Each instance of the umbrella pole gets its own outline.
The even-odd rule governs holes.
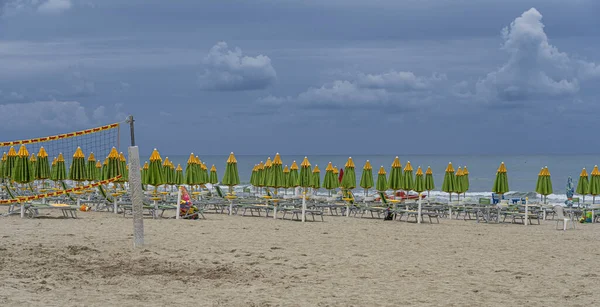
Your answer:
[[[233,204],[233,200],[231,196],[229,200],[230,202],[229,215],[232,215]],[[229,195],[232,196],[233,196],[233,186],[229,186]]]
[[[448,202],[449,208],[449,218],[452,219],[452,202],[451,193],[449,193],[449,204]]]
[[[274,211],[274,219],[278,218],[277,217],[277,204],[278,200],[277,199],[278,189],[275,189],[275,200],[273,201]]]
[[[305,222],[306,212],[306,194],[307,190],[308,189],[304,188],[302,200],[302,222]]]
[[[417,223],[419,224],[421,223],[422,209],[422,201],[421,192],[419,192],[419,196],[418,211],[418,216]]]

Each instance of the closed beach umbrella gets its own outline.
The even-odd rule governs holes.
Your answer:
[[[592,204],[596,203],[595,202],[595,197],[596,195],[600,195],[600,170],[599,170],[597,165],[595,165],[591,173],[591,177],[590,177],[588,193],[589,194],[593,196],[593,199]]]
[[[90,153],[87,160],[86,173],[86,180],[91,182],[92,181],[96,180],[96,161],[95,157],[93,153]]]
[[[455,184],[456,186],[455,171],[450,161],[445,171],[445,174],[442,186],[442,191],[448,193],[449,193],[449,198],[451,202],[451,194],[456,191]]]
[[[122,175],[122,179],[121,177],[120,182],[128,182],[128,172],[127,161],[122,151],[119,155],[119,166],[120,174]]]
[[[359,184],[365,191],[365,196],[368,196],[368,190],[372,188],[374,186],[372,170],[372,166],[369,160],[368,159],[363,167],[363,171],[361,177],[361,179]]]
[[[418,206],[418,213],[417,222],[419,223],[421,222],[422,204],[422,200],[421,193],[425,191],[426,190],[424,174],[420,166],[419,166],[416,172],[413,190],[418,193],[419,196],[418,201],[419,199]]]
[[[287,193],[287,189],[290,188],[290,171],[288,165],[285,165],[283,169],[284,187],[284,191],[286,195]]]
[[[455,174],[455,184],[454,189],[457,195],[459,202],[460,200],[460,194],[464,193],[465,191],[464,192],[463,182],[464,184],[463,177],[464,175],[462,170],[461,167],[458,167]]]
[[[265,177],[264,163],[262,160],[257,166],[257,170],[255,178],[255,188],[256,186],[259,192],[261,190],[259,189],[264,187],[264,175]]]
[[[412,190],[414,185],[413,172],[413,168],[409,160],[407,163],[404,169],[402,184],[402,189],[406,191],[408,195],[408,191]]]
[[[210,174],[209,183],[213,184],[211,185],[215,185],[219,182],[218,179],[217,169],[216,169],[215,165],[212,165],[211,167]]]
[[[294,189],[294,193],[295,192],[295,188],[299,186],[299,169],[297,164],[294,160],[290,168],[290,177],[289,181],[290,185],[290,188]]]
[[[338,187],[339,183],[336,175],[334,172],[334,168],[331,162],[329,162],[326,168],[326,171],[323,182],[323,188],[327,189],[329,192],[330,197],[331,195],[331,190],[335,189]]]
[[[78,147],[74,153],[70,167],[69,174],[69,179],[75,182],[78,186],[79,183],[87,180],[87,176],[85,156],[80,147]]]
[[[108,179],[116,177],[120,175],[122,175],[121,168],[120,156],[115,147],[113,147],[110,152],[107,158],[108,158],[105,174],[106,178],[104,179]],[[115,187],[116,189],[116,184]]]
[[[7,156],[6,152],[4,152],[2,158],[0,160],[0,178],[1,178],[3,182],[5,177],[4,170],[4,164],[5,164],[7,160]]]
[[[425,190],[428,191],[428,195],[427,195],[429,198],[429,192],[435,189],[435,187],[433,175],[432,170],[430,166],[428,166],[428,167],[425,174]]]
[[[4,177],[7,178],[11,178],[13,174],[17,158],[17,153],[15,149],[11,146],[7,155],[7,159],[3,165]]]
[[[265,188],[268,194],[268,190],[271,174],[272,162],[270,157],[269,156],[264,165],[264,167],[262,179],[262,186],[265,187]]]
[[[180,164],[179,163],[176,169],[175,168],[175,173],[174,184],[178,186],[180,186],[184,184],[184,177],[183,170]]]
[[[277,153],[272,163],[270,170],[270,174],[268,184],[268,186],[274,188],[276,197],[278,193],[278,189],[284,187],[284,178],[282,161],[279,153]]]
[[[57,169],[56,166],[57,162],[57,158],[55,157],[52,162],[51,164],[50,179],[50,180],[55,181],[56,179],[56,173]]]
[[[315,165],[315,166],[312,173],[311,180],[311,188],[313,188],[313,191],[316,192],[321,187],[320,172],[318,165]]]
[[[195,179],[195,157],[193,153],[191,153],[187,162],[185,172],[185,178],[184,182],[192,189],[195,184],[194,177]]]
[[[346,163],[344,168],[344,172],[341,184],[340,186],[349,194],[350,194],[352,189],[356,188],[356,182],[355,165],[351,157],[349,157]]]
[[[505,166],[504,162],[502,162],[499,168],[498,168],[492,191],[492,192],[500,195],[501,196],[509,191],[508,179],[506,166]]]
[[[102,173],[102,180],[106,180],[109,179],[108,174],[108,155],[103,162]]]
[[[252,170],[250,180],[250,184],[256,187],[256,179],[258,167],[258,164],[255,164]]]
[[[150,161],[147,178],[148,185],[154,186],[154,195],[156,193],[158,186],[162,185],[166,183],[163,173],[162,166],[162,159],[157,149],[155,148],[152,153],[150,157]],[[110,165],[110,159],[109,162]]]
[[[172,184],[172,183],[174,180],[173,175],[174,177],[174,172],[171,171],[171,167],[170,162],[168,157],[166,157],[163,162],[162,165],[161,169],[163,173],[164,181],[165,184],[168,185]]]
[[[396,192],[396,191],[401,190],[403,181],[402,166],[398,157],[399,156],[396,156],[391,166],[388,183],[388,187],[389,189],[394,191],[394,196]]]
[[[26,148],[25,145],[21,145],[19,150],[17,154],[11,177],[13,181],[18,183],[23,184],[29,183],[33,181],[33,179],[30,168],[29,153]]]
[[[553,192],[551,177],[548,167],[544,167],[540,172],[538,176],[538,181],[539,183],[536,189],[536,192],[543,196],[545,204],[547,201],[547,195],[552,194]]]
[[[37,159],[35,155],[35,154],[32,153],[30,156],[29,161],[30,166],[29,168],[31,173],[32,181],[35,180],[35,170],[37,166]]]
[[[203,185],[209,183],[209,173],[206,164],[200,161],[199,166],[200,164],[201,174],[202,174],[201,179],[201,184]]]
[[[567,180],[566,191],[566,195],[569,203],[570,202],[571,204],[573,196],[575,192],[575,189],[572,178],[570,175]]]
[[[171,161],[169,164],[169,171],[171,174],[170,179],[167,183],[171,185],[176,185],[176,169],[173,163]]]
[[[238,171],[237,162],[233,152],[231,152],[227,160],[225,172],[221,183],[229,187],[229,195],[233,196],[233,187],[239,184],[240,182]]]
[[[388,189],[388,185],[387,180],[385,168],[382,166],[381,166],[378,172],[378,176],[376,185],[376,189],[380,192],[384,192]]]
[[[301,167],[299,175],[298,185],[303,188],[302,207],[302,222],[305,222],[306,208],[306,194],[307,190],[310,186],[311,182],[311,165],[307,157],[304,157],[300,167]]]
[[[58,182],[62,181],[67,179],[66,167],[64,157],[62,153],[59,153],[58,157],[57,158],[55,167],[56,169],[55,178],[54,180]]]
[[[147,160],[142,167],[141,170],[141,177],[142,185],[144,185],[144,187],[147,183],[147,173],[149,166]],[[184,180],[185,182],[185,177]]]
[[[48,155],[44,148],[45,147],[40,147],[40,148],[37,155],[37,162],[35,172],[35,179],[40,180],[42,180],[42,189],[44,186],[44,180],[50,178],[50,168],[48,159]]]
[[[585,197],[588,193],[589,187],[589,181],[588,174],[585,168],[583,168],[581,173],[579,179],[577,186],[576,193],[582,195],[582,202],[585,203]]]
[[[465,167],[464,165],[463,172],[463,184],[462,189],[464,190],[463,195],[464,193],[466,198],[466,193],[470,188],[469,172],[466,165]]]
[[[102,179],[102,163],[99,159],[96,163],[95,167],[95,171],[94,180],[97,181],[101,181]]]

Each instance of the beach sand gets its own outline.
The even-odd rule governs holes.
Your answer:
[[[493,306],[503,305],[552,306],[591,306],[600,304],[600,273],[596,262],[600,257],[600,225],[578,224],[577,230],[557,231],[552,220],[533,226],[502,224],[478,224],[473,221],[441,220],[441,224],[415,224],[403,222],[326,216],[324,222],[303,223],[262,218],[207,214],[207,221],[145,220],[146,247],[137,251],[132,248],[132,219],[107,213],[81,211],[77,220],[47,218],[21,219],[15,216],[0,219],[0,306],[155,306],[176,305],[223,306]]]

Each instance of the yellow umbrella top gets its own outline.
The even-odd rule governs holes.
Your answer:
[[[283,170],[283,173],[289,173],[290,171],[288,166],[286,164]]]
[[[211,171],[212,172],[216,172],[217,170],[214,164],[211,166],[210,172]]]
[[[98,168],[102,168],[102,164],[101,161],[98,160],[96,163],[95,167]]]
[[[326,168],[326,171],[328,172],[332,171],[331,172],[335,169],[334,168],[331,162],[329,162]]]
[[[57,160],[57,162],[63,162],[65,161],[62,153],[59,153]]]
[[[538,176],[544,176],[544,168],[543,166],[538,174]]]
[[[588,177],[588,174],[586,168],[583,168],[581,173],[580,176],[581,177]]]
[[[355,165],[351,157],[349,157],[345,165],[345,168],[355,168]]]
[[[363,168],[363,170],[372,170],[372,166],[369,160],[367,160]]]
[[[183,171],[183,170],[180,164],[179,163],[176,169],[176,171],[181,172],[179,171]]]
[[[37,160],[35,154],[32,153],[30,157],[30,161],[32,162],[36,162]]]
[[[497,171],[499,173],[506,173],[507,171],[506,167],[504,163],[503,161]]]
[[[446,172],[450,172],[454,173],[455,171],[453,167],[451,162],[450,161],[445,171]]]
[[[461,168],[462,167],[458,167],[457,172],[456,170],[455,176],[463,176],[464,174]]]
[[[202,162],[197,155],[194,157],[194,163],[200,165],[202,164]]]
[[[54,159],[53,157],[52,166],[56,166],[55,165],[57,162],[57,158],[55,157]]]
[[[386,173],[385,168],[382,166],[381,166],[378,172],[378,175],[385,175]]]
[[[296,162],[297,161],[293,161],[292,166],[291,164],[290,170],[298,170],[298,166]]]
[[[170,169],[173,169],[171,170],[175,169],[175,167],[173,163],[171,161],[169,164]],[[128,165],[125,166],[128,167]]]
[[[168,166],[170,165],[170,161],[168,157],[166,157],[164,161],[163,166]]]
[[[311,166],[311,165],[307,157],[305,156],[301,164],[301,168],[302,167],[306,168]]]
[[[402,165],[401,164],[398,156],[396,156],[391,166],[393,167],[391,168],[402,168]]]
[[[258,171],[258,164],[255,164],[252,169],[252,172],[254,172]]]
[[[80,147],[77,147],[77,148],[73,156],[73,158],[84,159],[85,159],[85,156],[83,152]]]
[[[547,166],[542,170],[542,175],[548,177],[552,176],[551,175]]]
[[[318,165],[315,165],[314,170],[313,168],[313,173],[320,173],[320,169],[319,169]]]
[[[109,159],[119,159],[119,155],[115,147],[113,147],[110,152],[108,156]]]
[[[208,169],[205,163],[203,163],[202,162],[201,167],[203,170],[208,170]]]
[[[592,172],[591,173],[592,176],[600,176],[600,170],[599,170],[597,165],[595,165]]]
[[[90,154],[88,158],[88,161],[96,161],[96,159],[93,152],[90,152]]]
[[[103,163],[103,165],[106,165],[104,166],[108,165],[108,158],[106,158]]]
[[[283,164],[279,153],[276,153],[275,157],[273,161],[273,165],[281,165]]]
[[[4,152],[2,157],[2,161],[6,161],[7,160],[7,156],[6,152]]]
[[[231,152],[227,160],[227,163],[230,164],[237,164],[237,161],[235,157],[233,152]]]
[[[273,164],[271,159],[269,156],[264,166],[266,168],[271,168]]]
[[[416,176],[422,176],[423,174],[423,172],[420,166],[419,166],[416,172]]]
[[[426,175],[432,175],[432,170],[430,166],[429,165],[426,171]]]
[[[46,151],[42,145],[42,148],[41,146],[37,155],[39,158],[43,158],[48,157],[48,155]]]
[[[8,153],[8,156],[11,157],[17,156],[17,153],[13,146],[11,146]]]
[[[264,164],[262,160],[257,166],[257,170],[263,170],[264,168]]]
[[[152,162],[157,161],[162,162],[162,159],[157,149],[155,148],[152,153],[150,157],[150,161]]]
[[[463,170],[463,175],[469,175],[469,172],[466,165],[465,167],[464,165]]]
[[[119,157],[120,161],[122,162],[126,162],[126,159],[123,152],[120,152]]]
[[[143,166],[143,169],[147,170],[148,168],[149,170],[149,165],[147,161],[146,161]]]
[[[339,171],[337,167],[335,165],[333,168],[333,173],[335,174],[339,174]]]
[[[411,161],[407,161],[407,163],[404,169],[405,173],[407,171],[413,171],[413,168],[410,162]]]
[[[195,157],[193,153],[191,153],[188,159],[187,164],[194,164],[195,162]]]

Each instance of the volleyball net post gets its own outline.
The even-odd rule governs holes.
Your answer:
[[[134,118],[130,115],[127,120],[130,127],[131,146],[128,147],[129,165],[129,185],[130,197],[132,202],[133,224],[133,231],[134,235],[133,242],[134,248],[141,248],[144,244],[143,208],[143,196],[140,164],[139,149],[135,144],[134,122]]]

